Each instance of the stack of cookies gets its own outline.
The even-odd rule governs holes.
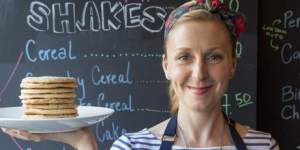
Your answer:
[[[20,85],[21,89],[21,94],[19,97],[22,101],[24,109],[24,118],[58,118],[77,117],[77,111],[75,101],[76,94],[75,89],[77,86],[76,78],[68,77],[42,76],[40,77],[27,77],[23,79]]]

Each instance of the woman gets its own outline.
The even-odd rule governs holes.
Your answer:
[[[240,150],[249,149],[261,150],[270,149],[280,149],[270,134],[256,131],[245,126],[239,124],[229,119],[223,114],[221,106],[221,99],[227,87],[230,80],[234,75],[237,62],[234,51],[236,41],[244,26],[243,17],[236,13],[231,11],[217,0],[208,1],[200,0],[187,2],[173,11],[166,22],[165,31],[165,53],[163,56],[162,64],[166,78],[170,81],[171,110],[175,116],[149,129],[145,129],[135,133],[129,133],[122,136],[112,145],[112,150],[134,149],[165,150],[173,149],[177,150],[188,149],[198,150],[223,149],[236,149]],[[63,142],[72,145],[75,149],[93,150],[97,149],[96,140],[89,130],[86,128],[75,132],[52,134],[31,134],[25,131],[20,131],[8,129],[3,130],[9,134],[20,138],[39,141],[40,140],[53,140]]]

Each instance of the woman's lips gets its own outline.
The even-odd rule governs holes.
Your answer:
[[[196,95],[202,96],[203,95],[207,93],[212,86],[204,86],[200,87],[194,86],[188,86],[188,89],[192,91],[191,92],[195,94]]]

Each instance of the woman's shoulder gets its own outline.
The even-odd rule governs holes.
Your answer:
[[[246,138],[254,139],[256,138],[261,139],[271,139],[272,137],[270,133],[257,130],[254,129],[248,126],[240,124],[241,123],[237,123],[235,126],[235,127],[243,139],[248,139]]]
[[[168,119],[148,129],[149,128],[145,128],[137,132],[127,133],[123,135],[112,144],[111,150],[131,149],[143,149],[148,150],[159,149],[159,147],[161,143],[160,138],[163,134],[163,132],[165,128],[167,123],[168,123],[169,119]]]
[[[272,135],[270,133],[256,130],[251,128],[250,127],[239,124],[237,124],[236,127],[237,130],[242,137],[244,142],[249,149],[266,149],[275,150],[279,150],[279,147],[276,141]]]
[[[150,128],[149,127],[149,132],[155,136],[156,138],[161,139],[161,138],[163,135],[166,127],[170,119],[170,118],[168,119],[163,121]]]

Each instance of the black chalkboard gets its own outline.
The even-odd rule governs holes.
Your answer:
[[[259,46],[259,63],[258,67],[259,71],[258,83],[258,115],[258,128],[272,133],[275,137],[280,145],[281,149],[300,149],[300,137],[299,133],[300,117],[300,45],[299,38],[300,20],[299,1],[295,0],[277,1],[267,0],[259,2],[262,8],[259,13],[260,17],[259,26],[260,30],[259,37],[260,41]]]
[[[118,138],[122,133],[137,131],[155,124],[170,116],[168,104],[167,88],[168,82],[165,80],[161,66],[161,56],[163,52],[163,28],[164,20],[171,10],[185,1],[174,0],[129,0],[125,1],[107,0],[67,0],[35,0],[0,0],[0,67],[1,71],[0,82],[0,107],[21,106],[18,96],[20,92],[19,86],[21,79],[27,76],[55,75],[60,76],[73,76],[77,78],[79,83],[77,103],[81,105],[89,105],[115,108],[116,113],[105,121],[91,127],[95,134],[101,149],[108,149],[112,142]],[[256,82],[257,38],[256,31],[257,1],[224,0],[233,10],[242,10],[247,18],[247,28],[237,45],[236,52],[239,58],[239,62],[236,75],[232,81],[230,87],[222,99],[224,111],[237,120],[254,128],[256,127]],[[16,140],[2,133],[0,133],[0,144],[7,149],[45,150],[62,149],[72,149],[68,146],[48,141],[38,143]]]

